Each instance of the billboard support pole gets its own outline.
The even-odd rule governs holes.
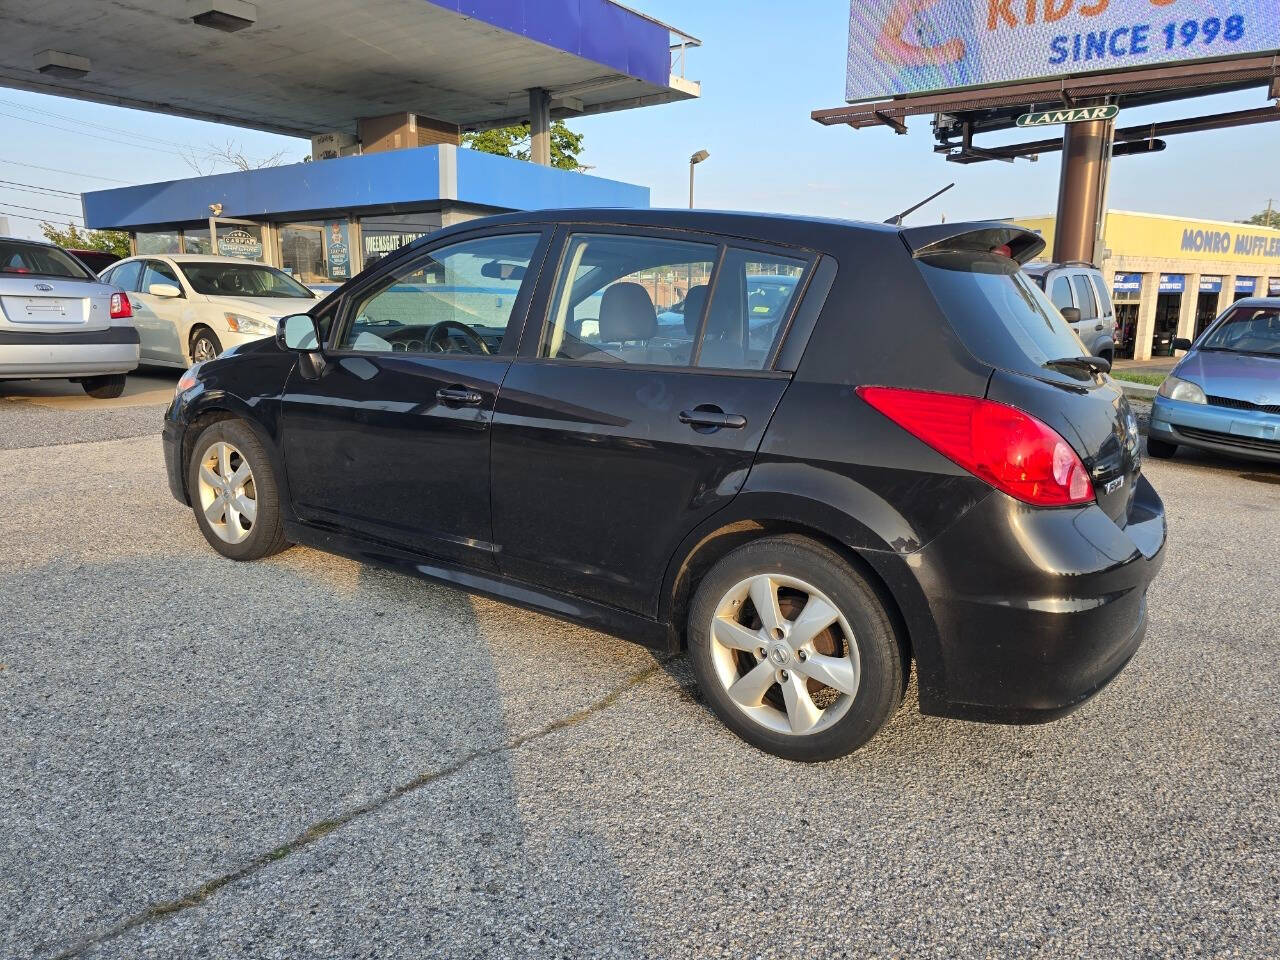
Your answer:
[[[1114,130],[1114,121],[1099,120],[1068,124],[1064,132],[1062,165],[1053,256],[1055,262],[1095,262],[1099,252],[1100,229],[1105,212],[1103,208]]]

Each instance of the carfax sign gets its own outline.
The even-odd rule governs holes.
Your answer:
[[[851,3],[846,98],[851,102],[891,96],[910,95],[1171,62],[1217,59],[1280,49],[1280,0],[855,0]]]

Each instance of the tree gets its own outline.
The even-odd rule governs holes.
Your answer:
[[[48,222],[42,222],[40,228],[43,235],[48,241],[66,249],[75,249],[98,250],[114,254],[122,258],[130,256],[130,244],[128,232],[109,230],[80,230],[73,223],[68,223],[65,229],[61,229]]]
[[[1280,211],[1274,210],[1270,201],[1266,209],[1241,222],[1247,224],[1257,226],[1276,227],[1280,227]]]
[[[517,125],[492,129],[474,133],[465,134],[462,139],[462,146],[482,152],[528,161],[531,157],[531,145],[530,124],[524,123]],[[585,169],[578,159],[583,150],[584,135],[570,130],[562,120],[555,120],[550,131],[551,147],[551,166],[560,169],[578,171]]]
[[[184,162],[199,176],[206,176],[215,172],[221,167],[229,167],[233,170],[243,171],[278,166],[285,162],[286,150],[280,150],[266,158],[251,158],[244,153],[241,145],[229,139],[223,146],[209,145],[199,152],[193,147],[184,148],[180,153]]]

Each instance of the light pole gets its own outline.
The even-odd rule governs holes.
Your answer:
[[[693,154],[690,159],[689,182],[689,206],[692,210],[694,206],[694,178],[695,174],[694,169],[696,165],[706,160],[709,156],[709,152],[704,149]]]

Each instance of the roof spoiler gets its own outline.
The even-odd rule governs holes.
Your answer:
[[[934,225],[904,229],[900,233],[915,258],[945,253],[987,253],[998,247],[1007,246],[1018,263],[1025,264],[1045,249],[1046,243],[1040,235],[1012,224],[994,221]]]

